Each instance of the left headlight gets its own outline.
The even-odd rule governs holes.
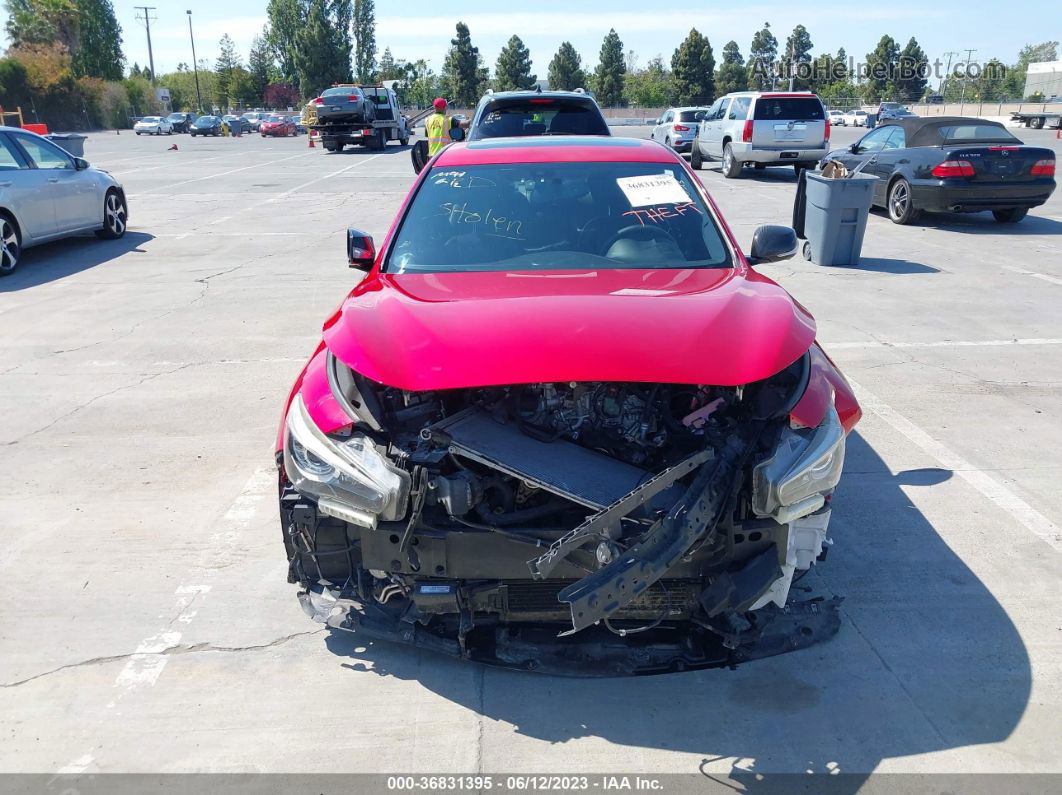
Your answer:
[[[845,433],[835,408],[831,404],[820,426],[813,429],[794,430],[788,427],[783,430],[776,448],[772,456],[756,466],[753,472],[753,509],[759,516],[770,516],[778,513],[780,508],[794,506],[803,501],[828,492],[837,486],[842,472],[845,448]]]
[[[404,514],[410,481],[408,473],[391,465],[377,450],[373,440],[361,434],[355,434],[345,439],[333,438],[322,432],[311,419],[300,395],[296,395],[288,412],[284,452],[284,466],[289,479],[296,490],[323,500],[331,500],[385,520],[396,520]]]

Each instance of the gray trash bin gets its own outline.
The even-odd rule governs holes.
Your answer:
[[[45,137],[61,147],[70,154],[75,157],[84,157],[84,142],[88,137],[80,134],[50,134]]]
[[[843,179],[830,179],[815,173],[806,172],[804,231],[805,238],[804,256],[819,265],[856,265],[859,261],[861,248],[877,176],[858,173]]]

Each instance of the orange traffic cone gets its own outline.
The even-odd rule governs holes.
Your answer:
[[[167,151],[178,151],[178,147],[177,144],[172,144]]]

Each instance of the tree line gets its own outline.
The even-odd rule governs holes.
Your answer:
[[[121,29],[110,0],[3,0],[8,14],[6,29],[11,45],[0,63],[0,105],[18,106],[56,126],[126,126],[130,116],[159,112],[151,81],[169,89],[174,109],[209,111],[254,107],[296,107],[333,83],[392,81],[403,104],[424,107],[440,94],[457,106],[472,107],[485,90],[531,89],[539,83],[529,48],[514,34],[502,48],[492,70],[486,65],[467,24],[458,21],[438,75],[423,60],[395,60],[389,48],[377,52],[374,0],[268,0],[265,24],[244,60],[228,33],[219,40],[217,58],[154,76],[138,63],[126,68]],[[933,86],[930,59],[913,36],[904,46],[886,33],[858,65],[844,50],[815,55],[811,33],[800,24],[781,42],[766,22],[751,38],[745,58],[737,41],[727,41],[717,55],[708,37],[693,27],[668,58],[657,54],[642,65],[613,28],[603,37],[596,63],[587,65],[570,41],[562,42],[546,66],[545,83],[556,90],[588,89],[602,105],[656,108],[674,105],[706,105],[727,92],[750,89],[813,90],[831,104],[873,103],[880,100],[917,101],[938,90],[946,101],[985,101],[1021,97],[1028,62],[1057,59],[1058,41],[1026,45],[1009,68],[996,60],[982,66],[977,75],[945,76]]]

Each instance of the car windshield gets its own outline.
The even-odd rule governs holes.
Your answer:
[[[597,112],[586,103],[541,98],[500,103],[485,110],[474,132],[474,138],[513,137],[548,135],[609,135],[608,129]]]
[[[195,123],[198,126],[209,126],[215,121],[215,117],[211,116],[202,116],[197,119]]]
[[[601,268],[703,268],[730,267],[730,252],[713,218],[683,168],[676,164],[611,162],[484,165],[434,168],[419,188],[397,232],[385,269],[393,273],[500,270],[514,271]]]
[[[818,97],[760,97],[755,105],[754,120],[824,120],[824,114],[822,105]]]
[[[184,120],[184,113],[171,113],[167,118],[167,120],[174,121]]]
[[[160,121],[160,117],[149,116],[147,117],[143,117],[140,121],[147,123],[156,123]]]

